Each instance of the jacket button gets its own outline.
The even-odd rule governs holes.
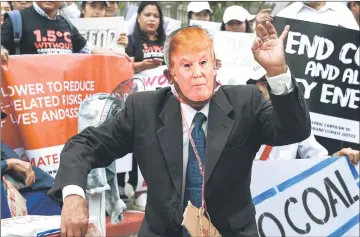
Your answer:
[[[175,227],[174,231],[177,232],[180,230],[176,228]]]
[[[177,207],[179,205],[179,201],[174,201],[173,204],[174,207]]]

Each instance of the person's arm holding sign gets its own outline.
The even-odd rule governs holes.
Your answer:
[[[265,26],[261,24],[257,25],[256,32],[257,37],[252,47],[254,58],[267,72],[265,76],[269,85],[270,95],[272,103],[266,102],[262,94],[259,90],[254,90],[254,97],[253,104],[256,105],[256,115],[258,118],[261,144],[276,145],[286,145],[304,140],[310,136],[311,130],[308,109],[305,100],[300,89],[298,88],[296,80],[292,77],[285,60],[284,43],[290,27],[286,26],[282,34],[278,38],[276,30],[270,22],[266,20]],[[301,126],[302,129],[296,128],[296,126]]]
[[[336,157],[345,156],[349,157],[350,162],[354,165],[357,165],[359,163],[360,159],[360,152],[358,150],[354,150],[350,148],[344,148],[339,151],[333,154],[332,157]]]
[[[95,46],[88,42],[86,40],[79,32],[74,26],[71,39],[72,39],[75,54],[76,53],[81,53],[98,54],[111,55],[115,55],[124,56],[129,59],[128,55],[125,53],[112,51],[107,49]]]

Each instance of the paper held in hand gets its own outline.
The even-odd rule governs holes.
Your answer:
[[[192,237],[221,237],[221,236],[218,230],[213,225],[209,219],[205,217],[202,211],[202,209],[199,209],[191,204],[190,200],[184,212],[184,218],[182,224],[186,229],[190,235]]]

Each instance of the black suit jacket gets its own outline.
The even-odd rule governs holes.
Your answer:
[[[179,103],[167,87],[157,91],[141,92],[128,97],[125,107],[112,121],[108,121],[97,128],[90,127],[70,139],[66,144],[61,154],[60,165],[53,188],[48,192],[61,199],[61,188],[67,185],[74,184],[85,189],[88,174],[92,168],[105,167],[117,158],[132,152],[147,183],[148,189],[145,217],[139,236],[143,237],[156,236],[181,236],[181,227],[183,206],[180,202],[181,197],[183,161],[182,120]],[[211,219],[223,236],[257,236],[255,217],[255,210],[250,192],[251,170],[254,157],[261,144],[284,145],[302,141],[310,135],[310,123],[308,110],[302,92],[293,78],[295,88],[290,94],[279,96],[271,95],[272,104],[266,101],[256,86],[222,86],[211,99],[208,120],[205,161],[206,202]]]

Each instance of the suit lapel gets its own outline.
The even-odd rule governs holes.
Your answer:
[[[169,99],[168,99],[159,116],[164,125],[157,132],[157,134],[161,148],[165,158],[169,172],[175,187],[179,195],[181,194],[182,183],[183,173],[183,140],[182,123],[182,119],[180,109],[180,104],[172,94]]]
[[[225,95],[222,89],[220,88],[213,97],[211,101],[208,119],[207,137],[206,141],[205,166],[205,182],[207,183],[214,169],[227,142],[233,128],[235,122],[227,116],[233,109],[231,105]]]

